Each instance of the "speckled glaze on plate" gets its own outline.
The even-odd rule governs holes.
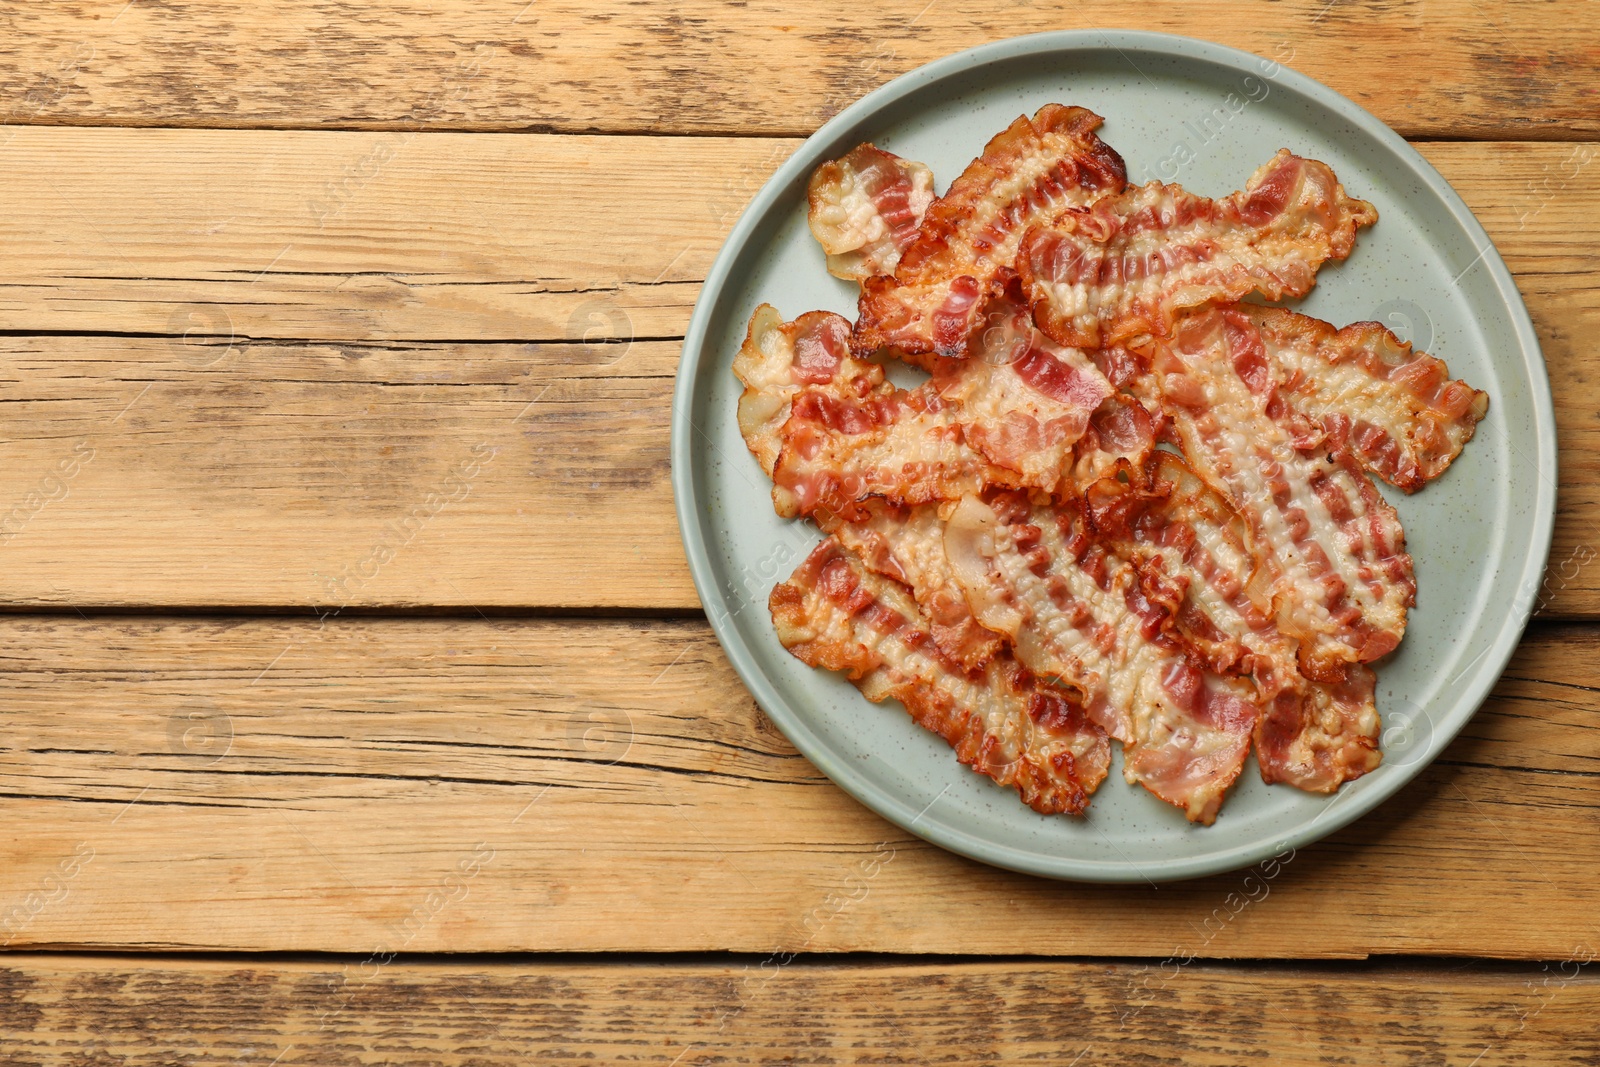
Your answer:
[[[976,48],[910,72],[848,108],[809,139],[755,196],[715,261],[689,326],[673,404],[672,473],[681,532],[699,596],[733,666],[772,720],[831,779],[882,817],[938,845],[987,863],[1044,876],[1097,881],[1161,881],[1238,869],[1317,839],[1382,803],[1433,759],[1472,716],[1503,669],[1526,623],[1549,550],[1557,485],[1554,417],[1545,366],[1528,316],[1507,268],[1468,208],[1434,169],[1381,121],[1324,86],[1279,65],[1290,56],[1259,57],[1202,41],[1153,33],[1075,31],[1034,35]],[[870,705],[843,677],[800,664],[777,643],[766,607],[767,595],[821,536],[809,525],[775,517],[768,480],[745,449],[734,418],[739,386],[729,369],[755,305],[770,301],[788,318],[818,307],[854,317],[855,286],[829,277],[805,221],[805,182],[815,166],[864,140],[932,166],[940,190],[1012,119],[1051,101],[1085,106],[1106,117],[1100,134],[1125,157],[1131,181],[1170,180],[1214,198],[1234,190],[1281,146],[1332,164],[1348,191],[1377,205],[1381,221],[1361,234],[1350,260],[1324,269],[1301,310],[1339,325],[1375,319],[1447,361],[1452,373],[1491,393],[1491,410],[1462,456],[1442,478],[1412,497],[1381,487],[1400,513],[1416,565],[1419,597],[1402,647],[1378,668],[1385,762],[1330,798],[1262,784],[1253,757],[1212,828],[1187,824],[1180,812],[1120,779],[1120,756],[1084,818],[1038,816],[1009,791],[960,766],[946,743],[915,725],[897,704]]]

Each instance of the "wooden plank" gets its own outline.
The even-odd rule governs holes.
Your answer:
[[[798,142],[711,138],[583,138],[562,136],[23,128],[5,149],[5,211],[0,216],[0,329],[60,332],[106,331],[241,339],[533,341],[681,337],[703,276],[739,210]]]
[[[628,607],[680,611],[697,607],[672,520],[665,429],[677,346],[640,340],[682,332],[698,283],[739,204],[794,145],[738,139],[420,136],[321,222],[308,211],[322,176],[368,156],[384,135],[29,129],[7,149],[9,212],[0,221],[0,329],[158,333],[161,337],[0,336],[0,398],[6,409],[0,504],[14,511],[0,600],[15,605],[341,606]],[[1600,614],[1600,575],[1591,533],[1600,519],[1600,430],[1595,421],[1600,295],[1590,203],[1600,196],[1600,166],[1571,167],[1591,145],[1433,144],[1423,147],[1473,204],[1519,275],[1555,378],[1562,457],[1561,507],[1545,611],[1556,616]],[[383,535],[481,444],[502,448],[466,498],[446,506],[379,576],[337,585]],[[83,440],[95,453],[56,502],[40,486]],[[610,174],[635,211],[617,214],[591,175]],[[587,240],[576,220],[606,217],[617,242]],[[530,339],[589,340],[570,346],[503,343]],[[682,188],[711,189],[703,201],[678,195]]]
[[[1600,130],[1592,79],[1597,21],[1592,5],[1547,2],[1487,7],[1464,0],[1388,7],[1303,0],[1202,9],[1173,0],[1130,6],[1105,0],[1017,11],[971,0],[896,0],[871,6],[833,0],[799,9],[771,0],[729,5],[700,0],[666,9],[611,0],[502,0],[494,4],[402,2],[376,9],[348,0],[297,0],[247,12],[215,0],[125,4],[126,0],[80,0],[52,5],[19,5],[5,15],[0,60],[6,121],[105,125],[310,126],[638,132],[803,133],[899,73],[974,45],[1039,30],[1132,27],[1211,39],[1284,61],[1355,99],[1407,135],[1548,136]]]
[[[703,624],[691,621],[383,619],[327,620],[8,616],[0,619],[0,926],[11,947],[329,951],[857,951],[1238,957],[1290,957],[1414,953],[1563,959],[1579,941],[1600,947],[1600,887],[1592,876],[1600,838],[1600,737],[1587,695],[1600,683],[1600,630],[1536,629],[1495,698],[1439,762],[1376,813],[1272,868],[1165,886],[1084,886],[1029,879],[954,857],[878,820],[821,777],[759,714]]]
[[[647,606],[693,610],[697,604],[673,514],[666,438],[678,342],[520,345],[233,343],[225,339],[0,336],[0,396],[4,396],[4,439],[0,441],[0,599],[11,604],[138,604],[273,607],[308,617],[372,606],[528,604],[592,608]]]
[[[1584,1065],[1600,1054],[1594,1015],[1600,1008],[1600,981],[1575,961],[1538,968],[1433,969],[1404,966],[1246,969],[1200,963],[1169,973],[1147,964],[1029,963],[817,963],[779,959],[708,963],[627,964],[539,961],[520,963],[160,960],[23,955],[0,960],[8,1049],[18,1062],[104,1060],[135,1065],[162,1063],[320,1063],[457,1064],[622,1062],[693,1067],[705,1064],[858,1064],[1128,1063],[1226,1067],[1259,1060],[1287,1067],[1335,1062]]]

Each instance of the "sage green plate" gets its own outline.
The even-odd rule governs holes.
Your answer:
[[[1343,97],[1276,62],[1213,44],[1153,33],[1078,31],[1024,36],[951,56],[907,74],[850,107],[812,136],[754,197],[714,263],[688,329],[673,408],[672,466],[678,516],[692,573],[707,614],[733,665],[772,720],[831,779],[884,818],[939,845],[987,863],[1050,877],[1103,881],[1171,880],[1244,867],[1332,832],[1389,798],[1442,750],[1474,713],[1503,669],[1527,621],[1549,550],[1557,485],[1555,427],[1546,370],[1528,315],[1504,263],[1467,207],[1435,170],[1384,124]],[[810,525],[777,519],[770,504],[770,484],[742,443],[734,416],[739,387],[729,368],[755,305],[770,301],[788,318],[818,307],[854,317],[854,286],[829,277],[805,221],[805,184],[814,167],[865,140],[932,166],[940,190],[1011,120],[1052,101],[1085,106],[1106,117],[1101,135],[1124,156],[1133,182],[1164,179],[1213,197],[1230,193],[1281,146],[1332,164],[1350,194],[1372,201],[1381,214],[1346,263],[1324,269],[1302,310],[1337,324],[1376,319],[1449,363],[1452,373],[1491,393],[1491,411],[1462,456],[1443,477],[1413,497],[1387,491],[1405,526],[1419,584],[1418,603],[1401,649],[1379,666],[1379,706],[1385,720],[1383,766],[1329,798],[1262,784],[1252,759],[1212,828],[1189,825],[1177,811],[1121,780],[1118,762],[1084,818],[1038,816],[1007,791],[959,765],[945,742],[915,726],[897,704],[871,705],[839,676],[803,665],[778,645],[765,598],[820,537]]]

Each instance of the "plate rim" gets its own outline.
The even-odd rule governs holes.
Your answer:
[[[709,540],[694,497],[692,416],[695,389],[710,324],[736,260],[786,187],[816,166],[839,135],[896,102],[932,84],[982,66],[1057,52],[1112,51],[1137,68],[1128,54],[1207,61],[1240,70],[1271,62],[1281,68],[1274,80],[1338,114],[1413,170],[1481,252],[1477,263],[1488,270],[1510,316],[1530,390],[1535,425],[1538,477],[1526,564],[1514,587],[1538,589],[1552,548],[1559,468],[1553,400],[1545,358],[1522,296],[1497,247],[1461,197],[1420,153],[1381,120],[1333,89],[1275,60],[1206,40],[1151,31],[1086,29],[1041,32],[993,42],[940,58],[901,75],[850,105],[808,137],[750,200],[718,252],[697,299],[684,340],[671,409],[670,471],[680,535],[697,594],[715,636],[744,685],[788,740],[833,783],[883,819],[942,848],[989,865],[1053,879],[1105,883],[1175,881],[1234,871],[1319,840],[1384,804],[1428,767],[1476,714],[1506,668],[1532,616],[1533,599],[1520,596],[1476,664],[1470,684],[1457,694],[1455,722],[1434,724],[1427,749],[1377,789],[1333,794],[1320,815],[1282,836],[1243,843],[1223,851],[1142,863],[1044,855],[986,841],[952,826],[935,823],[918,826],[931,804],[920,811],[849,764],[835,759],[756,662],[753,653],[734,625],[726,596],[713,579]]]

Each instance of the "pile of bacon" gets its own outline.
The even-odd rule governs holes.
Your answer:
[[[1111,738],[1123,744],[1125,775],[1198,822],[1211,823],[1254,743],[1263,779],[1326,793],[1380,762],[1372,663],[1400,643],[1416,587],[1398,516],[1367,477],[1369,472],[1410,493],[1442,473],[1486,414],[1488,396],[1448,377],[1446,367],[1371,321],[1341,328],[1283,309],[1238,300],[1304,296],[1322,264],[1351,254],[1357,229],[1377,220],[1372,205],[1347,196],[1328,165],[1281,151],[1232,195],[1215,201],[1160,182],[1131,188],[1121,157],[1095,135],[1102,119],[1083,108],[1049,105],[996,136],[940,198],[928,168],[866,144],[818,169],[809,186],[809,220],[834,275],[861,283],[858,321],[815,310],[788,323],[768,304],[756,309],[733,369],[746,388],[737,406],[741,433],[771,479],[779,515],[810,518],[829,536],[769,600],[779,640],[804,663],[845,672],[870,701],[898,700],[975,770],[1016,791],[1037,812],[1081,814],[1109,768]],[[902,359],[932,375],[918,388],[900,389],[884,376],[887,359]]]

